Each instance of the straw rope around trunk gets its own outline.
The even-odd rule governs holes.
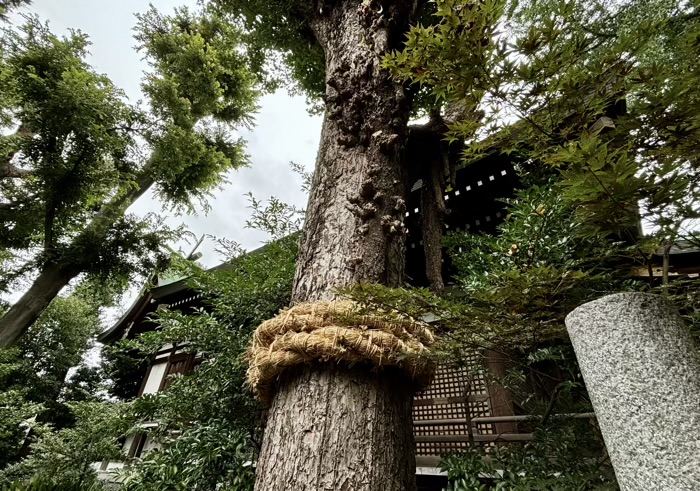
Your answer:
[[[432,377],[434,366],[427,353],[435,338],[427,324],[393,312],[368,315],[360,311],[356,304],[350,301],[321,301],[312,303],[302,303],[283,310],[278,316],[264,322],[255,330],[246,356],[249,363],[247,382],[259,400],[265,403],[269,402],[273,394],[274,384],[280,374],[290,367],[317,362],[369,363],[376,367],[396,366],[402,369],[421,386],[427,385]]]

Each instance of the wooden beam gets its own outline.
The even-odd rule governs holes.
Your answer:
[[[467,418],[453,418],[451,419],[445,419],[423,420],[414,421],[412,426],[433,426],[456,425],[467,425]]]
[[[452,404],[456,403],[463,404],[467,402],[483,402],[488,400],[488,394],[479,394],[475,395],[470,395],[465,398],[457,396],[449,397],[430,398],[422,399],[414,399],[413,405],[416,406],[437,405]]]
[[[516,442],[529,441],[533,439],[533,433],[526,433],[514,434],[494,434],[490,435],[476,434],[472,435],[475,442],[486,442],[507,441]],[[445,435],[415,436],[415,443],[436,443],[467,442],[469,437],[466,435]]]
[[[539,420],[541,416],[535,415],[514,415],[510,416],[475,417],[471,419],[472,423],[477,424],[483,424],[503,422],[518,422],[535,420]],[[573,419],[591,419],[595,417],[595,413],[591,412],[585,413],[576,413],[556,414],[551,416],[552,418]]]
[[[474,417],[470,420],[472,424],[485,424],[505,422],[519,422],[537,420],[541,417],[537,415],[513,415],[511,416],[500,416]],[[468,424],[467,418],[453,418],[449,419],[417,420],[413,422],[413,426],[431,426],[460,425]],[[552,415],[552,418],[590,419],[595,418],[595,413],[591,412],[585,413],[578,413],[560,414]]]

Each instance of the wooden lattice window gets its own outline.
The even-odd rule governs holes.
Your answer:
[[[168,365],[162,382],[160,390],[166,389],[178,374],[182,375],[186,375],[192,372],[194,364],[195,354],[180,353],[182,354],[176,354],[171,356],[168,361]]]
[[[432,384],[414,398],[413,417],[417,456],[441,456],[448,453],[466,450],[480,438],[474,434],[483,435],[494,434],[493,424],[472,424],[471,419],[477,417],[491,416],[488,385],[481,364],[481,356],[475,353],[468,361],[468,366],[458,367],[442,366],[438,367]],[[490,445],[482,442],[481,445]]]

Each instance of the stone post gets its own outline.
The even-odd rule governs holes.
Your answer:
[[[566,318],[566,324],[620,487],[622,491],[700,491],[700,367],[699,350],[679,316],[670,303],[658,296],[638,293],[624,293],[607,296],[580,306]]]

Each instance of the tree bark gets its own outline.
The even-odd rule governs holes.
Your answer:
[[[410,108],[401,84],[394,82],[381,67],[381,56],[401,41],[412,12],[406,2],[384,2],[383,8],[373,2],[352,0],[334,3],[331,9],[312,20],[311,27],[326,56],[326,112],[302,239],[292,297],[293,303],[334,298],[336,288],[365,281],[397,286],[403,279],[404,255],[406,177],[402,159]],[[400,372],[328,364],[301,368],[281,379],[269,414],[257,471],[256,490],[401,491],[415,489],[415,459],[411,417],[412,385]]]
[[[28,290],[0,319],[0,347],[7,347],[15,344],[26,331],[38,318],[51,302],[75,275],[65,271],[53,264],[47,264]]]
[[[326,54],[326,110],[317,162],[311,189],[293,293],[293,302],[332,298],[334,288],[362,281],[380,282],[389,285],[397,285],[402,281],[404,256],[404,230],[402,221],[405,210],[406,183],[402,154],[407,128],[409,106],[402,85],[393,81],[385,70],[381,70],[381,57],[389,48],[389,26],[380,27],[377,20],[365,19],[367,2],[340,1],[327,16],[316,20],[312,25]]]
[[[326,366],[322,371],[305,368],[287,376],[270,409],[261,455],[258,461],[256,490],[401,491],[415,489],[415,474],[414,449],[411,419],[413,385],[400,374],[387,370],[381,373],[359,368],[351,371],[341,366]]]
[[[432,155],[427,155],[424,163],[427,167],[423,173],[423,185],[420,196],[421,210],[421,229],[425,261],[425,270],[431,291],[438,294],[442,293],[444,286],[442,275],[442,248],[443,230],[447,211],[443,195],[445,189],[444,162],[447,157],[439,143],[441,135],[437,134],[438,143],[429,147],[433,149]]]

